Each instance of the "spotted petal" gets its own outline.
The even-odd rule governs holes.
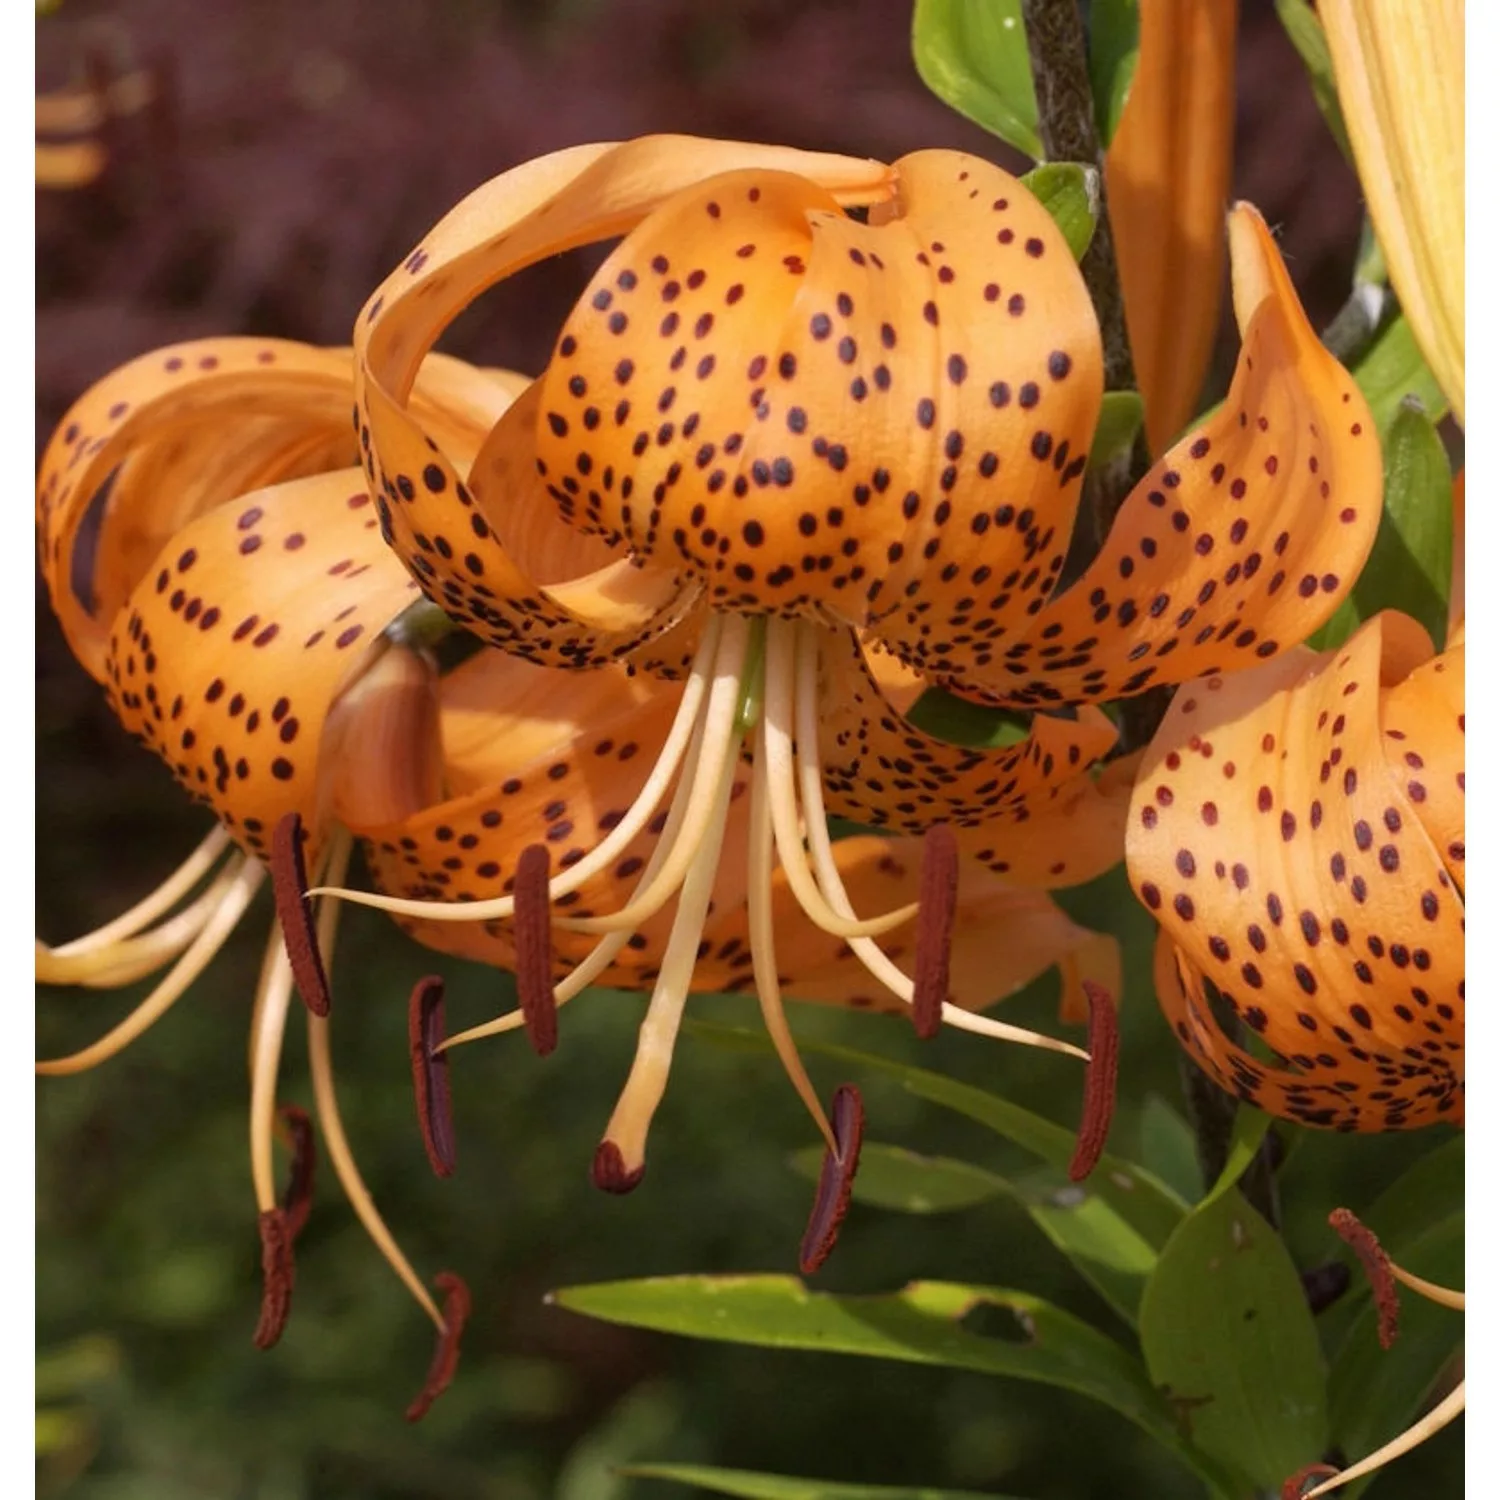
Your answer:
[[[1322,346],[1308,323],[1268,230],[1256,210],[1242,203],[1230,217],[1235,306],[1244,344],[1228,398],[1217,412],[1164,455],[1126,500],[1098,557],[1077,582],[1039,614],[1029,637],[1006,650],[985,682],[995,700],[1024,706],[1103,701],[1212,672],[1251,666],[1302,640],[1329,618],[1360,572],[1378,528],[1382,489],[1381,451],[1368,408],[1349,374]]]
[[[1136,377],[1145,402],[1147,435],[1153,452],[1161,452],[1196,412],[1218,324],[1224,257],[1222,213],[1229,194],[1235,103],[1236,5],[1233,0],[1156,0],[1141,7],[1139,54],[1125,107],[1105,159],[1105,181]]]
[[[1461,1118],[1463,1078],[1464,902],[1424,821],[1427,799],[1410,795],[1410,771],[1392,756],[1387,705],[1414,693],[1429,702],[1436,687],[1412,676],[1431,649],[1423,630],[1403,615],[1372,618],[1343,648],[1319,657],[1300,650],[1247,672],[1195,682],[1181,689],[1146,756],[1133,800],[1126,849],[1131,883],[1164,929],[1157,970],[1159,999],[1187,1048],[1225,1086],[1270,1110],[1311,1123],[1365,1131]],[[1206,999],[1205,980],[1279,1058],[1275,1068],[1222,1038]],[[1450,717],[1430,712],[1406,743],[1426,753],[1458,737]]]
[[[466,485],[464,468],[427,432],[406,397],[419,362],[451,320],[486,288],[539,260],[628,230],[670,194],[707,176],[748,165],[800,173],[827,186],[842,203],[869,203],[889,193],[889,169],[878,163],[784,149],[663,136],[623,144],[574,147],[517,167],[478,189],[441,220],[367,303],[355,329],[359,405],[366,462],[394,547],[419,570],[423,587],[489,641],[540,662],[576,666],[610,660],[671,626],[687,602],[668,580],[605,563],[609,578],[600,580],[598,550],[563,527],[547,549],[559,577],[534,578],[491,528]],[[592,608],[601,589],[609,596],[602,612]],[[566,573],[579,585],[566,593],[559,587]],[[634,618],[621,625],[621,603]]]
[[[338,690],[357,674],[376,635],[414,596],[415,586],[382,543],[360,470],[348,468],[254,492],[196,518],[178,531],[116,615],[103,665],[112,706],[125,728],[157,752],[196,800],[206,803],[247,850],[264,856],[279,818],[296,810],[311,827],[318,821],[318,754],[324,721]]]
[[[997,642],[1039,610],[1062,567],[1103,382],[1098,331],[1082,279],[1058,227],[1022,184],[996,167],[960,153],[929,150],[894,164],[895,192],[861,223],[843,214],[836,196],[806,177],[754,168],[713,179],[661,206],[610,255],[568,319],[543,382],[537,450],[562,517],[654,565],[704,578],[715,605],[868,625],[918,670],[954,681],[992,662]]]

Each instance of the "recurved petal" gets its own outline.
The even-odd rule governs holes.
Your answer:
[[[108,639],[103,671],[111,704],[125,728],[157,752],[195,799],[208,804],[245,849],[264,856],[279,818],[296,810],[311,829],[318,816],[319,749],[325,719],[336,694],[359,673],[379,632],[413,597],[415,586],[382,543],[360,470],[350,469],[297,480],[245,495],[194,519],[175,535],[119,610]]]
[[[1018,823],[1051,800],[1051,793],[1073,781],[1115,742],[1116,730],[1103,713],[1087,708],[1073,720],[1037,714],[1028,737],[1018,744],[993,750],[963,748],[932,738],[911,724],[886,697],[878,675],[887,669],[878,650],[868,655],[850,630],[826,631],[822,644],[819,701],[823,708],[820,750],[828,812],[863,824],[917,834],[935,821],[988,831],[1005,821]],[[999,832],[988,843],[1002,842]]]
[[[1419,1124],[1461,1110],[1463,1070],[1464,904],[1407,791],[1407,779],[1392,768],[1383,731],[1383,700],[1431,651],[1423,630],[1402,615],[1372,618],[1344,647],[1320,657],[1301,650],[1251,670],[1183,686],[1146,755],[1132,802],[1125,850],[1131,882],[1180,956],[1187,990],[1162,982],[1159,995],[1170,1016],[1193,1034],[1188,1044],[1245,1096],[1311,1123],[1372,1130]],[[1269,1093],[1253,1059],[1211,1041],[1212,1019],[1201,997],[1201,973],[1248,1027],[1305,1081],[1292,1090],[1284,1076]]]
[[[37,483],[38,554],[54,608],[74,653],[95,678],[102,680],[108,633],[117,611],[169,539],[192,518],[239,494],[299,475],[352,464],[357,452],[349,426],[351,392],[349,353],[278,340],[221,337],[168,346],[129,362],[94,385],[71,408],[46,446]]]
[[[1463,0],[1325,0],[1319,7],[1333,65],[1335,82],[1364,194],[1391,280],[1423,354],[1462,426],[1464,418],[1464,136],[1465,69]]]
[[[1304,314],[1266,224],[1254,208],[1241,203],[1229,217],[1234,298],[1243,344],[1229,395],[1219,410],[1164,455],[1125,501],[1099,555],[1075,584],[1038,615],[1029,636],[1001,653],[984,686],[996,700],[1026,706],[1113,699],[1207,673],[1252,666],[1303,640],[1329,618],[1360,574],[1378,528],[1383,482],[1379,441],[1368,408],[1349,373],[1322,346]]]
[[[1132,353],[1152,452],[1161,452],[1196,412],[1217,327],[1224,262],[1223,213],[1229,194],[1235,106],[1236,0],[1149,0],[1140,7],[1140,48],[1129,96],[1105,160],[1105,180]]]
[[[417,365],[453,317],[489,286],[549,255],[627,231],[670,194],[714,173],[749,165],[800,173],[829,187],[839,202],[868,203],[889,192],[889,170],[883,164],[776,148],[660,136],[625,143],[572,148],[521,166],[485,184],[446,216],[370,299],[356,324],[357,388],[367,470],[379,496],[393,545],[422,574],[424,588],[442,603],[457,607],[485,639],[543,662],[569,666],[608,660],[670,626],[674,611],[635,607],[642,620],[622,626],[617,613],[622,574],[601,580],[591,575],[599,560],[585,547],[575,560],[559,542],[553,555],[575,563],[579,588],[563,590],[564,576],[538,581],[509,550],[473,503],[463,469],[408,406],[407,395]],[[636,578],[651,598],[671,593],[671,579],[643,580]]]
[[[1081,275],[1055,223],[1019,181],[988,163],[956,152],[927,151],[895,163],[896,192],[862,223],[843,215],[835,196],[805,177],[756,169],[716,177],[660,206],[605,261],[569,319],[544,378],[537,444],[552,495],[566,519],[656,564],[704,578],[717,604],[873,625],[914,667],[957,682],[1038,608],[1062,567],[1103,382],[1098,330]]]

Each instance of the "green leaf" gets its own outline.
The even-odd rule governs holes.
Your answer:
[[[1206,1201],[1187,1218],[1162,1253],[1141,1305],[1141,1341],[1151,1379],[1177,1406],[1194,1444],[1273,1492],[1295,1470],[1319,1459],[1326,1449],[1328,1420],[1322,1351],[1298,1274],[1283,1241],[1236,1190],[1230,1189]]]
[[[1330,53],[1321,22],[1307,0],[1275,0],[1276,11],[1288,36],[1307,69],[1316,102],[1345,158],[1352,163],[1353,156],[1337,95]]]
[[[1241,1104],[1236,1110],[1231,1130],[1229,1153],[1218,1179],[1198,1206],[1199,1209],[1218,1198],[1236,1185],[1243,1174],[1251,1165],[1272,1122],[1272,1117],[1264,1111]]]
[[[1362,1269],[1349,1253],[1360,1305],[1333,1357],[1329,1381],[1330,1422],[1333,1439],[1353,1458],[1362,1456],[1401,1432],[1417,1416],[1438,1378],[1463,1345],[1463,1316],[1402,1289],[1399,1336],[1390,1350],[1381,1350],[1376,1332],[1377,1316]],[[1460,1135],[1434,1151],[1401,1176],[1361,1216],[1394,1261],[1411,1272],[1446,1286],[1462,1286],[1464,1273],[1464,1141]],[[1355,1481],[1346,1492],[1352,1499],[1369,1481]]]
[[[798,1039],[801,1051],[834,1058],[894,1079],[906,1091],[977,1121],[1042,1159],[1058,1171],[1065,1171],[1074,1151],[1075,1133],[1000,1097],[940,1075],[880,1056],[831,1044]],[[1087,1181],[1077,1186],[1087,1195],[1103,1199],[1152,1249],[1161,1249],[1188,1211],[1184,1201],[1145,1170],[1119,1157],[1105,1155]],[[686,1019],[683,1028],[704,1041],[735,1050],[771,1053],[771,1044],[762,1032]]]
[[[1096,120],[1102,145],[1107,148],[1116,132],[1136,69],[1139,51],[1139,0],[1092,0],[1088,15],[1089,37],[1089,71]]]
[[[1031,715],[971,702],[941,688],[932,687],[925,690],[906,713],[908,721],[925,734],[948,743],[968,748],[1000,748],[1022,742],[1029,736],[1031,725]]]
[[[1140,394],[1132,390],[1105,391],[1088,459],[1088,470],[1097,470],[1127,453],[1132,447],[1143,424],[1144,406]]]
[[[1357,623],[1385,609],[1397,609],[1422,623],[1437,647],[1446,638],[1453,549],[1452,475],[1443,441],[1415,397],[1404,398],[1383,438],[1384,504],[1375,542],[1362,573],[1335,615],[1313,639],[1323,649],[1342,643]]]
[[[1370,406],[1378,430],[1383,438],[1398,414],[1403,399],[1415,395],[1435,422],[1447,414],[1448,404],[1418,349],[1405,316],[1397,316],[1378,336],[1351,371]]]
[[[922,1214],[954,1211],[1006,1195],[1019,1205],[1054,1245],[1129,1324],[1134,1327],[1142,1292],[1158,1258],[1150,1245],[1097,1196],[1048,1169],[1011,1180],[954,1158],[926,1158],[898,1147],[867,1141],[861,1149],[860,1168],[852,1190],[855,1201],[894,1211]],[[793,1165],[803,1176],[816,1181],[824,1155],[820,1146],[794,1153]]]
[[[886,1210],[921,1215],[949,1212],[969,1208],[1012,1192],[1009,1182],[981,1168],[953,1158],[923,1156],[897,1146],[865,1140],[860,1149],[859,1171],[852,1192],[856,1201]],[[792,1153],[791,1164],[800,1175],[815,1183],[820,1175],[825,1152],[820,1144]]]
[[[917,70],[925,85],[952,108],[1037,161],[1044,154],[1037,130],[1037,106],[1020,0],[987,0],[979,5],[967,0],[916,0],[913,23],[913,54]]]
[[[762,1347],[851,1354],[1027,1379],[1085,1394],[1125,1416],[1213,1483],[1222,1482],[1221,1471],[1180,1437],[1171,1408],[1158,1395],[1139,1362],[1114,1341],[1042,1299],[1014,1290],[940,1282],[913,1282],[897,1293],[857,1296],[813,1292],[796,1278],[778,1275],[663,1277],[565,1288],[553,1294],[553,1301],[576,1312],[628,1326]]]
[[[1051,216],[1064,236],[1076,260],[1081,260],[1093,238],[1100,210],[1100,177],[1097,167],[1057,161],[1038,166],[1021,178],[1022,183],[1029,189]]]
[[[1202,1183],[1195,1138],[1191,1127],[1183,1116],[1159,1094],[1152,1093],[1147,1096],[1140,1114],[1140,1156],[1142,1163],[1187,1202],[1193,1202],[1202,1192]]]
[[[846,1484],[837,1482],[696,1465],[654,1464],[630,1466],[617,1471],[625,1476],[694,1485],[714,1493],[752,1500],[1017,1500],[1013,1497],[982,1495],[977,1492],[897,1486]]]

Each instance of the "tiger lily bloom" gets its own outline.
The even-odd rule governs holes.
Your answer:
[[[753,753],[749,907],[763,910],[773,853],[807,918],[849,948],[919,1023],[1016,1034],[947,1002],[941,965],[918,953],[909,973],[879,943],[912,909],[859,917],[832,858],[828,814],[928,839],[936,872],[963,850],[1013,883],[1041,887],[1082,881],[1118,859],[1118,824],[1082,812],[1099,793],[1087,770],[1115,739],[1097,704],[1217,667],[1270,658],[1318,627],[1360,570],[1379,516],[1380,459],[1368,413],[1348,376],[1316,342],[1259,215],[1244,206],[1231,219],[1236,304],[1246,345],[1229,402],[1165,456],[1126,503],[1099,559],[1055,599],[1102,390],[1098,327],[1066,241],[1021,182],[977,158],[937,150],[883,163],[663,136],[563,151],[503,174],[459,204],[376,290],[356,323],[356,402],[365,463],[387,537],[432,600],[489,644],[541,666],[576,670],[609,662],[684,681],[676,719],[635,799],[572,867],[552,875],[546,848],[469,868],[471,902],[347,894],[413,920],[515,923],[593,937],[583,972],[603,966],[682,891],[630,1079],[595,1163],[604,1186],[630,1187],[643,1170],[646,1123],[661,1096],[745,743]],[[426,429],[406,394],[424,356],[452,319],[488,286],[554,253],[623,233],[560,330],[550,365],[493,428],[468,472]],[[963,750],[923,735],[902,712],[930,685],[991,705],[1072,712],[1035,715],[1028,740],[1007,750]],[[582,916],[563,902],[661,816],[668,832],[622,906]],[[755,970],[768,1016],[777,1008],[768,936]],[[1313,591],[1283,585],[1312,569]]]
[[[1338,97],[1374,229],[1391,279],[1417,343],[1461,426],[1464,420],[1464,135],[1465,73],[1463,0],[1436,0],[1416,6],[1400,0],[1323,0],[1318,10],[1327,38]]]
[[[1414,620],[1389,612],[1372,617],[1344,646],[1322,654],[1301,650],[1240,674],[1216,674],[1181,688],[1145,758],[1131,804],[1125,856],[1132,886],[1160,924],[1155,967],[1159,1000],[1188,1054],[1226,1089],[1275,1115],[1345,1131],[1374,1131],[1462,1121],[1464,1080],[1464,649],[1461,626],[1440,655]],[[1274,1054],[1274,1063],[1228,1039],[1213,1017],[1214,995]]]
[[[1229,195],[1233,148],[1237,14],[1236,0],[1146,0],[1139,8],[1139,53],[1126,101],[1105,157],[1105,183],[1135,374],[1145,406],[1145,425],[1151,452],[1161,452],[1196,413],[1218,326],[1225,250],[1221,221]]]
[[[1433,1283],[1403,1269],[1388,1258],[1375,1235],[1347,1209],[1336,1209],[1328,1221],[1359,1258],[1371,1282],[1379,1313],[1378,1336],[1382,1349],[1389,1349],[1396,1339],[1399,1323],[1399,1287],[1404,1287],[1441,1306],[1462,1311],[1465,1305],[1465,1293]],[[1466,1399],[1465,1381],[1461,1380],[1433,1408],[1394,1439],[1366,1457],[1340,1470],[1324,1464],[1311,1465],[1288,1478],[1282,1489],[1282,1500],[1313,1500],[1348,1483],[1373,1474],[1433,1436],[1464,1411]]]

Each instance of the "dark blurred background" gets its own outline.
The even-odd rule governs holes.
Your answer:
[[[541,1062],[515,1037],[465,1052],[454,1067],[461,1166],[450,1183],[431,1177],[415,1127],[405,1052],[404,996],[429,960],[376,917],[353,910],[341,935],[335,1052],[348,1128],[376,1199],[422,1272],[450,1265],[467,1276],[477,1302],[457,1382],[418,1429],[399,1419],[430,1357],[430,1329],[363,1236],[326,1169],[299,1255],[294,1317],[276,1351],[252,1349],[259,1272],[246,1139],[245,1030],[269,913],[258,908],[208,974],[147,1038],[99,1071],[38,1088],[38,1371],[50,1402],[41,1492],[90,1500],[438,1500],[612,1500],[672,1493],[613,1473],[632,1458],[698,1461],[854,1480],[992,1488],[1045,1500],[1114,1495],[1193,1496],[1198,1486],[1121,1419],[1066,1393],[933,1370],[677,1341],[591,1323],[543,1304],[549,1287],[648,1273],[792,1269],[810,1190],[786,1163],[813,1135],[774,1064],[683,1040],[643,1188],[621,1201],[594,1192],[585,1169],[630,1057],[640,998],[600,995],[569,1009],[562,1048]],[[926,93],[909,61],[907,0],[321,0],[65,2],[38,22],[38,88],[144,69],[157,103],[111,126],[109,170],[89,189],[38,195],[37,429],[40,442],[90,381],[151,346],[210,333],[255,333],[341,344],[366,293],[456,199],[505,167],[565,144],[669,130],[788,143],[886,158],[923,146],[956,146],[1021,164]],[[99,924],[150,888],[204,831],[159,764],[127,742],[61,641],[38,592],[37,931],[56,943]],[[1245,0],[1235,191],[1266,211],[1316,322],[1343,302],[1359,228],[1359,199],[1267,0]],[[1008,1284],[1050,1297],[1117,1335],[1125,1332],[1016,1208],[996,1206],[920,1219],[856,1208],[821,1283],[833,1289],[886,1290],[918,1276]],[[949,1035],[920,1050],[899,1024],[818,1013],[802,1029],[945,1069],[1066,1118],[1077,1082],[1065,1064]],[[1328,1254],[1327,1206],[1360,1201],[1437,1139],[1363,1141],[1358,1153],[1310,1138],[1287,1169],[1288,1235],[1303,1265]],[[566,260],[501,289],[455,327],[444,347],[481,362],[538,368],[579,281]],[[1176,1055],[1148,988],[1134,982],[1126,997],[1125,1108],[1112,1144],[1131,1155],[1154,1128],[1140,1101],[1179,1098]],[[996,1139],[872,1081],[871,1138],[1019,1167]],[[36,1030],[42,1056],[74,1050],[120,1018],[132,995],[44,991]],[[455,1028],[506,1004],[506,977],[445,962]],[[1101,926],[1125,912],[1135,976],[1149,937],[1115,878],[1069,898]],[[1455,1472],[1453,1441],[1403,1467],[1390,1492]],[[1054,1025],[1050,977],[1009,1008],[1032,1025]],[[282,1095],[307,1103],[303,1042],[292,1027]],[[753,1005],[713,998],[701,1013],[753,1025]]]

